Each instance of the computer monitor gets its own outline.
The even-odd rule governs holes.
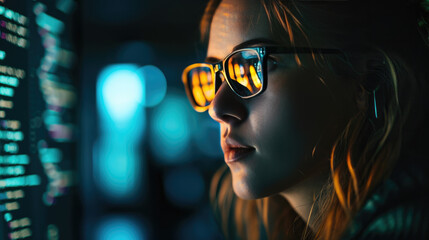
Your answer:
[[[72,0],[39,0],[35,1],[17,0],[0,0],[0,240],[23,239],[78,239],[77,234],[73,229],[76,217],[74,188],[76,184],[77,130],[77,79],[74,73],[77,60],[73,20],[78,5]]]

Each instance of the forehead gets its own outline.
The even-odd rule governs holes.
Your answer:
[[[232,51],[235,46],[241,43],[252,39],[259,38],[272,39],[269,22],[263,7],[258,0],[223,0],[220,4],[215,13],[211,24],[207,57],[211,57],[219,59],[223,59],[228,54]]]

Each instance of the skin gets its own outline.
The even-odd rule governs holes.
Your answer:
[[[345,92],[345,88],[338,79],[322,81],[311,66],[311,61],[306,62],[307,56],[302,56],[302,67],[296,64],[294,57],[286,54],[276,54],[272,56],[278,63],[277,67],[268,72],[268,86],[265,92],[258,96],[250,99],[239,98],[224,81],[209,108],[209,115],[220,124],[222,147],[230,138],[241,144],[256,149],[253,153],[235,162],[227,163],[231,172],[234,191],[241,199],[254,199],[279,194],[285,198],[302,218],[307,222],[315,198],[329,177],[329,154],[334,140],[343,128],[348,114],[345,110],[349,105],[351,93]],[[219,61],[232,52],[235,46],[252,39],[266,39],[277,41],[276,37],[271,33],[267,16],[258,0],[223,0],[219,6],[213,18],[210,33],[207,58]],[[267,45],[265,42],[257,45]],[[313,209],[313,216],[317,209]]]

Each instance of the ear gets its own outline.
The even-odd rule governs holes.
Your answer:
[[[361,85],[360,84],[357,88],[356,97],[355,95],[356,105],[359,112],[363,112],[366,111],[367,108],[368,94],[367,90]]]
[[[356,98],[359,110],[365,110],[368,106],[368,99],[369,95],[375,94],[381,86],[385,83],[388,78],[389,73],[387,69],[385,57],[382,52],[372,52],[367,55],[365,61],[365,68],[364,73],[361,80]]]
[[[379,54],[377,54],[367,59],[366,62],[365,79],[363,79],[362,85],[368,93],[369,92],[377,91],[380,86],[388,79],[389,74],[387,68],[386,62],[383,55]]]

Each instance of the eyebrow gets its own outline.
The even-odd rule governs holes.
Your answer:
[[[279,43],[271,39],[263,38],[254,38],[256,39],[251,39],[241,43],[237,45],[233,48],[233,51],[237,50],[242,48],[249,47],[257,45],[279,45]]]
[[[240,49],[257,45],[279,45],[279,43],[278,42],[271,39],[265,38],[254,38],[256,39],[251,39],[243,42],[237,45],[233,48],[233,51]],[[210,63],[216,63],[220,61],[220,59],[215,57],[207,57],[205,60],[205,62]]]
[[[216,63],[220,61],[220,59],[213,57],[207,57],[205,60],[206,63],[212,63],[212,64]]]

